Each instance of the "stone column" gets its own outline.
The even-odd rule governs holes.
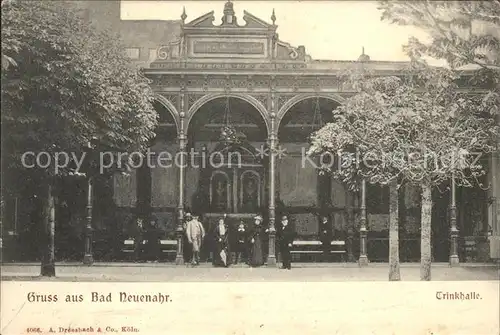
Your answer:
[[[177,238],[177,250],[175,263],[178,265],[184,264],[183,247],[184,228],[183,224],[184,214],[184,192],[185,176],[186,154],[187,137],[184,130],[184,121],[185,117],[184,106],[184,94],[181,94],[180,99],[180,109],[179,138],[178,136],[179,144],[178,159],[174,160],[176,164],[179,164],[178,168],[179,174],[178,204],[177,211],[178,212],[176,232]]]
[[[363,267],[368,265],[367,246],[367,227],[366,222],[367,224],[366,201],[366,182],[363,178],[361,185],[361,191],[360,222],[360,247],[359,266]]]
[[[275,118],[276,116],[274,112],[274,95],[271,99],[272,99],[271,125],[271,129],[268,140],[269,146],[269,229],[269,250],[267,261],[267,266],[276,266],[276,260],[275,243],[276,239],[275,218],[275,212],[276,206],[275,202],[276,192],[276,169],[277,141],[275,127]]]
[[[92,237],[92,211],[93,191],[92,178],[89,176],[87,180],[87,196],[86,215],[85,238],[85,250],[83,259],[83,263],[87,265],[92,265],[94,260],[93,261],[92,244],[93,244]]]
[[[456,200],[456,185],[455,180],[456,179],[452,178],[451,183],[451,194],[450,217],[450,249],[449,262],[450,266],[459,266],[458,247],[458,239],[459,231],[457,228],[457,223]]]

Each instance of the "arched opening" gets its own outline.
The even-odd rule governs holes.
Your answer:
[[[135,234],[137,217],[143,219],[143,226],[147,234],[152,233],[158,234],[163,238],[175,238],[175,213],[177,205],[177,195],[178,183],[177,170],[173,161],[177,150],[177,126],[173,113],[162,101],[156,101],[152,104],[158,114],[158,125],[155,130],[156,136],[151,140],[148,151],[141,157],[136,153],[129,153],[130,158],[134,160],[134,167],[126,174],[115,174],[110,184],[114,210],[107,210],[114,223],[119,244]],[[96,186],[96,190],[108,187],[105,183]],[[152,259],[158,255],[151,255]],[[99,192],[108,192],[104,189]]]
[[[265,121],[257,109],[250,103],[240,98],[228,96],[223,96],[211,100],[203,104],[195,113],[188,123],[188,155],[186,171],[186,183],[185,188],[186,210],[201,216],[207,231],[211,231],[217,220],[222,214],[227,214],[226,222],[230,229],[235,229],[241,220],[249,225],[254,215],[263,213],[267,207],[267,184],[268,166],[265,155],[261,154],[265,149],[267,137],[267,129]],[[206,252],[211,248],[208,244]]]
[[[265,205],[263,201],[256,203],[252,206],[244,203],[240,196],[246,192],[258,192],[253,187],[245,190],[245,185],[241,185],[241,174],[250,171],[257,173],[260,181],[259,190],[264,191],[263,183],[265,172],[264,156],[259,154],[264,149],[267,137],[267,128],[264,120],[255,107],[242,99],[234,97],[218,97],[202,105],[190,121],[188,132],[188,147],[190,163],[187,169],[186,198],[189,208],[199,213],[253,213],[260,212]],[[254,194],[260,200],[264,200],[264,194]],[[225,194],[229,188],[230,194]],[[227,131],[224,136],[223,128]]]
[[[341,183],[331,179],[329,175],[319,174],[320,161],[329,164],[327,157],[322,160],[318,157],[308,157],[306,154],[310,144],[310,136],[325,124],[334,120],[332,112],[340,105],[337,101],[322,97],[309,97],[297,102],[284,113],[279,124],[278,134],[280,149],[284,154],[279,160],[277,165],[278,173],[277,191],[278,195],[278,208],[292,215],[298,237],[305,239],[316,239],[319,233],[319,216],[329,216],[332,227],[337,238],[340,232],[344,232],[345,219],[343,214],[346,206],[346,199],[344,187]]]

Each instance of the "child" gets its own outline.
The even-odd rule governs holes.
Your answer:
[[[241,221],[238,227],[236,234],[236,253],[235,264],[237,264],[239,259],[244,257],[245,257],[245,263],[248,263],[247,242],[247,233],[243,222]]]

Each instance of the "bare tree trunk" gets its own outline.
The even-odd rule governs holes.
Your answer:
[[[46,276],[51,277],[55,276],[55,206],[54,197],[52,193],[52,186],[48,180],[45,191],[44,198],[42,223],[44,227],[44,240],[45,244],[43,247],[43,252],[41,266],[41,276]]]
[[[396,180],[391,183],[389,187],[390,195],[390,205],[389,228],[389,281],[398,281],[401,279],[400,275],[399,252],[399,233],[398,229],[399,223],[399,218],[398,207],[399,199],[397,186],[397,182]]]
[[[432,194],[430,185],[426,184],[422,184],[421,205],[421,256],[420,279],[423,281],[431,281],[431,229],[432,207]]]

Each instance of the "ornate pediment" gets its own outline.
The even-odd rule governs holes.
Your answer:
[[[213,21],[215,20],[214,11],[205,14],[184,25],[184,27],[202,27],[204,28],[209,27],[213,27]]]
[[[252,28],[260,28],[271,29],[276,28],[276,26],[268,23],[265,21],[261,19],[246,11],[244,11],[244,15],[243,19],[246,23],[247,24],[243,27]]]
[[[188,67],[192,64],[203,67],[205,63],[216,62],[217,67],[223,68],[225,63],[219,60],[230,59],[234,63],[240,63],[246,66],[255,66],[255,64],[264,62],[270,64],[272,60],[279,60],[292,64],[296,67],[310,60],[306,54],[304,46],[294,47],[287,43],[280,41],[276,32],[277,27],[275,23],[276,17],[273,9],[271,17],[272,24],[267,22],[244,10],[243,20],[246,24],[240,25],[237,20],[232,1],[225,3],[221,24],[215,25],[214,10],[186,23],[187,13],[182,12],[181,35],[178,42],[171,43],[158,48],[157,58],[150,66],[157,68],[170,67],[171,60],[182,59],[186,60],[184,67]]]
[[[183,25],[183,27],[191,31],[195,28],[238,28],[275,30],[276,26],[274,24],[270,24],[265,21],[246,11],[244,11],[243,19],[246,23],[243,25],[239,25],[234,11],[232,2],[228,1],[225,5],[224,10],[224,14],[220,25],[214,25],[215,20],[214,11],[205,14]]]
[[[231,23],[224,21],[219,25],[214,24],[215,19],[214,12],[215,11],[211,11],[185,24],[183,28],[198,28],[221,27],[249,28],[253,28],[266,29],[273,28],[276,27],[246,11],[244,11],[243,19],[246,23],[243,25],[238,25],[236,15]]]

